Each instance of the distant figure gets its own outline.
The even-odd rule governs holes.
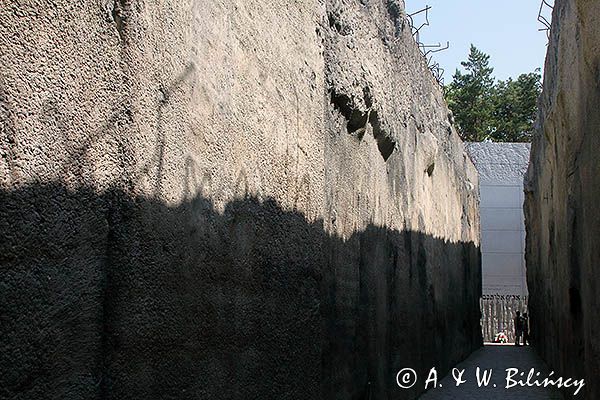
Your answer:
[[[516,317],[514,318],[515,338],[515,344],[516,346],[520,346],[521,337],[523,332],[523,321],[520,315],[520,311],[516,311]]]
[[[523,345],[529,345],[530,343],[529,337],[529,333],[528,314],[524,312],[522,319],[523,342]]]

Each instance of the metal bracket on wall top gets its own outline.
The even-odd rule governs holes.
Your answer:
[[[430,54],[442,51],[449,48],[449,42],[447,41],[445,47],[441,43],[435,44],[424,44],[420,39],[420,32],[423,27],[430,25],[429,18],[429,11],[432,7],[428,5],[426,7],[410,14],[406,14],[406,18],[409,23],[413,37],[419,49],[426,60],[427,65],[438,84],[444,89],[444,70],[439,63],[433,61],[433,57]],[[425,21],[417,27],[415,24],[414,17],[424,13]]]
[[[420,43],[419,34],[421,29],[426,26],[429,26],[428,12],[432,7],[427,5],[426,7],[413,13],[407,15],[410,25],[413,36],[418,44]],[[413,17],[419,14],[425,12],[425,22],[421,24],[417,29],[415,25]]]
[[[436,80],[439,85],[444,89],[444,74],[445,70],[441,67],[439,63],[434,61],[431,54],[443,51],[449,49],[449,43],[448,40],[444,46],[440,43],[427,45],[421,43],[419,46],[420,49],[427,61],[427,64],[432,74]]]
[[[550,16],[550,21],[544,14],[544,12],[549,9],[553,10],[553,5],[548,2],[550,1],[546,0],[542,0],[541,2],[539,11],[537,19],[544,27],[543,28],[539,28],[538,31],[546,31],[547,38],[549,39],[551,26],[551,18]]]
[[[447,41],[446,45],[443,46],[441,43],[434,44],[430,44],[426,45],[422,43],[418,44],[424,56],[427,57],[429,54],[438,52],[449,49],[449,42]]]

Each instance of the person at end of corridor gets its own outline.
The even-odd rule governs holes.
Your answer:
[[[520,315],[520,311],[516,311],[516,316],[514,319],[515,339],[515,345],[517,346],[521,346],[520,341],[523,331],[523,324],[522,319]]]
[[[529,335],[529,330],[528,315],[526,312],[523,314],[522,321],[523,343],[523,345],[528,345],[530,344]]]

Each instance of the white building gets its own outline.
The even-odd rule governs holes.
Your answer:
[[[480,143],[467,143],[466,148],[479,173],[480,179],[481,241],[483,288],[483,295],[510,295],[527,296],[526,271],[524,255],[525,245],[525,233],[523,207],[524,196],[523,191],[523,180],[529,160],[530,143],[502,143],[482,142]]]

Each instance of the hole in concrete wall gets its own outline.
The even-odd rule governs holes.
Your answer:
[[[387,3],[387,10],[390,17],[394,20],[398,19],[401,17],[402,13],[402,7],[400,4],[399,0],[388,0]]]
[[[128,0],[115,0],[113,6],[112,17],[116,25],[116,29],[122,42],[124,39],[125,22],[126,18],[125,16],[126,2]]]
[[[340,33],[342,29],[341,25],[332,14],[329,14],[328,17],[329,26],[334,29],[339,33]]]
[[[347,130],[349,134],[355,135],[362,139],[368,119],[368,113],[358,110],[352,106],[351,100],[348,96],[343,94],[339,95],[332,91],[331,94],[331,101],[334,106],[344,117],[347,121]]]
[[[373,129],[373,135],[376,140],[379,151],[386,162],[395,149],[396,143],[392,140],[387,132],[382,129],[380,120],[378,116],[378,112],[373,110],[365,112],[361,111],[354,106],[349,96],[342,94],[338,94],[332,90],[330,95],[333,106],[344,116],[347,121],[347,132],[356,136],[361,140],[366,130],[367,121],[370,123]],[[363,90],[365,104],[370,108],[373,104],[373,100],[369,88],[365,87]]]
[[[429,177],[431,177],[434,171],[435,167],[435,163],[431,163],[426,170],[427,173]]]
[[[398,36],[402,29],[403,13],[403,6],[399,0],[388,0],[386,5],[388,14],[393,22],[396,30],[396,36]]]
[[[371,109],[373,105],[373,96],[372,96],[370,88],[367,86],[366,85],[363,89],[363,96],[365,103],[366,107],[369,109]]]
[[[339,12],[330,11],[327,14],[330,28],[334,29],[340,35],[345,36],[352,35],[353,31],[352,27],[345,23],[343,21]]]
[[[395,141],[392,140],[387,132],[382,129],[380,120],[379,120],[377,111],[371,111],[369,121],[373,128],[373,135],[377,142],[378,148],[381,154],[385,161],[390,157],[394,150],[396,145]]]

